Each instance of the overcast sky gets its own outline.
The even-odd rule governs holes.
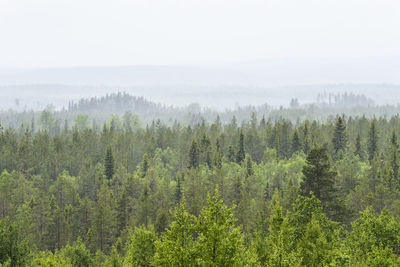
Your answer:
[[[16,68],[129,65],[219,64],[275,58],[357,58],[374,57],[394,58],[400,56],[400,0],[250,0],[239,1],[231,0],[78,0],[0,0],[0,68]]]

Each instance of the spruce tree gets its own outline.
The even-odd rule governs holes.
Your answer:
[[[211,142],[209,137],[205,134],[203,134],[200,145],[200,150],[201,162],[205,162],[210,169],[212,167],[211,150]]]
[[[389,160],[391,168],[393,172],[393,177],[395,180],[396,181],[398,180],[399,170],[398,156],[398,152],[396,148],[394,147],[393,146],[391,153],[390,159]]]
[[[126,190],[126,188],[123,188],[121,194],[117,200],[116,207],[116,226],[118,230],[117,233],[120,234],[127,224],[128,218],[128,198]]]
[[[141,166],[141,173],[142,177],[145,177],[149,168],[149,157],[147,153],[146,152],[143,156],[143,158]]]
[[[371,161],[378,150],[377,144],[378,140],[378,136],[376,126],[376,120],[374,119],[371,123],[371,124],[368,135],[368,159]]]
[[[334,150],[335,154],[338,153],[339,150],[343,150],[344,149],[346,145],[346,141],[345,130],[346,128],[344,124],[343,120],[341,116],[339,116],[336,122],[334,130],[334,134],[332,142],[334,147]]]
[[[106,150],[105,157],[105,175],[108,180],[111,180],[114,174],[114,159],[111,146],[108,146]]]
[[[329,200],[329,192],[333,190],[334,178],[336,175],[336,173],[330,169],[330,165],[329,161],[328,156],[325,149],[321,147],[322,148],[313,148],[308,155],[306,160],[306,164],[303,168],[302,172],[304,176],[303,180],[301,184],[301,191],[303,196],[309,196],[311,191],[313,192],[315,196],[323,202]]]
[[[291,152],[294,153],[295,153],[301,150],[301,144],[297,129],[296,129],[293,134],[292,136],[291,145]]]
[[[189,153],[189,168],[197,168],[199,165],[199,151],[197,143],[193,138],[191,145]]]
[[[308,125],[307,121],[304,125],[303,132],[303,150],[305,154],[308,154],[310,150],[310,141]]]
[[[178,175],[177,179],[177,183],[174,196],[175,200],[175,203],[180,203],[180,202],[182,198],[182,190],[181,183],[181,179]]]
[[[307,197],[311,195],[311,192],[320,200],[326,214],[333,219],[341,219],[344,211],[344,207],[341,207],[342,203],[337,196],[337,190],[334,185],[337,173],[335,171],[331,170],[329,158],[325,148],[319,147],[321,148],[313,148],[308,155],[306,160],[306,164],[303,168],[302,172],[304,176],[303,180],[301,183],[301,194]]]
[[[244,135],[242,131],[241,130],[239,138],[239,142],[236,157],[236,161],[238,164],[242,164],[241,163],[245,158],[244,140]]]
[[[363,160],[363,156],[361,142],[361,138],[360,134],[358,134],[356,139],[355,146],[355,150],[354,155],[359,156],[360,159]]]
[[[214,153],[214,166],[218,169],[220,169],[222,166],[222,156],[223,156],[221,147],[220,140],[221,139],[217,138],[216,143],[216,147]]]
[[[395,129],[393,129],[391,138],[390,142],[391,141],[392,146],[396,148],[397,149],[399,148],[397,135]]]
[[[265,202],[267,202],[271,200],[270,186],[268,181],[267,183],[264,190],[264,198]]]
[[[290,124],[285,121],[284,121],[281,126],[280,129],[279,134],[277,151],[279,152],[280,156],[280,158],[285,159],[289,158],[290,156],[290,142],[289,138]]]
[[[235,154],[234,149],[232,145],[230,145],[228,149],[228,153],[227,155],[229,162],[234,162],[235,160]]]
[[[248,177],[254,174],[253,167],[253,165],[251,157],[249,154],[247,154],[246,159],[246,177]]]

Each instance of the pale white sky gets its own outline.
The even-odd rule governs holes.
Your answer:
[[[394,0],[194,0],[0,0],[0,68],[62,67],[81,66],[184,64],[217,64],[273,58],[366,57],[381,57],[390,58],[400,56],[400,0]]]

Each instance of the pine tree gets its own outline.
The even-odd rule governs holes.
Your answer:
[[[106,150],[105,157],[105,175],[108,180],[111,180],[114,174],[114,159],[111,146],[108,146]]]
[[[368,159],[371,161],[378,150],[377,144],[378,140],[376,125],[376,119],[372,120],[368,135]]]
[[[336,122],[334,131],[334,135],[332,141],[334,148],[335,155],[339,150],[343,150],[344,149],[346,145],[346,141],[345,130],[346,128],[344,124],[343,120],[341,116],[339,116]]]
[[[244,140],[244,135],[242,131],[241,130],[239,137],[239,142],[237,151],[236,156],[236,162],[239,164],[243,163],[242,162],[245,158]]]

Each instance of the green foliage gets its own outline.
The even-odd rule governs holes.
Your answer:
[[[368,134],[368,155],[369,155],[368,159],[371,161],[376,153],[378,152],[378,135],[376,125],[376,119],[372,120]]]
[[[229,122],[234,115],[218,118],[210,122],[194,114],[188,123],[158,120],[143,127],[135,114],[129,113],[103,117],[99,123],[109,120],[101,129],[94,120],[90,130],[85,117],[77,116],[74,127],[60,130],[59,120],[71,123],[77,114],[88,114],[76,106],[69,118],[63,118],[61,113],[49,111],[43,113],[43,123],[39,120],[40,131],[25,123],[19,128],[1,128],[0,133],[0,174],[1,264],[11,266],[20,258],[23,265],[44,266],[297,266],[397,266],[399,259],[399,224],[400,208],[399,155],[396,131],[400,128],[400,117],[370,119],[346,115],[346,124],[337,117],[330,117],[327,121],[299,120],[295,122],[276,117],[267,117],[258,122],[256,112],[247,118],[240,114]],[[371,155],[373,150],[372,160],[363,160]],[[212,194],[217,186],[219,193]],[[173,216],[168,212],[174,210]]]
[[[296,153],[301,150],[301,145],[302,147],[298,132],[296,129],[293,133],[291,143],[291,151],[292,153]]]
[[[197,142],[194,140],[193,139],[190,147],[189,156],[189,168],[197,168],[199,165],[199,152]]]
[[[0,220],[0,264],[12,266],[24,266],[28,263],[29,255],[29,251],[27,245],[23,240],[23,238],[20,234],[17,225],[12,223],[8,218],[4,220]]]
[[[341,221],[342,222],[345,210],[344,205],[337,195],[337,189],[335,186],[335,178],[337,174],[335,171],[331,170],[329,158],[325,148],[313,148],[307,156],[307,164],[303,168],[303,173],[304,177],[300,187],[301,191],[304,196],[309,196],[311,192],[320,200],[324,210],[330,218]]]
[[[198,252],[195,247],[195,242],[194,235],[196,232],[196,218],[188,213],[185,209],[185,203],[183,200],[177,207],[174,213],[172,222],[169,229],[162,235],[161,240],[155,242],[156,249],[155,260],[156,266],[175,266],[179,267],[190,266],[194,266],[198,256]]]
[[[236,161],[239,165],[245,158],[244,139],[244,135],[243,132],[240,132],[239,137],[239,141],[237,150],[236,155]]]
[[[333,139],[332,141],[335,153],[338,153],[339,150],[343,150],[345,148],[346,144],[346,137],[345,132],[346,128],[344,124],[343,120],[341,116],[339,116],[336,122],[334,130],[334,134]]]
[[[352,224],[353,231],[349,234],[348,247],[353,253],[354,261],[359,262],[366,262],[371,261],[372,266],[377,266],[376,263],[382,261],[382,264],[387,261],[377,258],[377,251],[382,251],[382,254],[386,254],[391,261],[394,255],[387,255],[389,251],[394,254],[398,255],[400,244],[400,225],[399,221],[389,214],[388,210],[383,210],[380,215],[377,215],[375,211],[370,207],[361,213],[361,217],[354,221]],[[381,266],[390,266],[386,263]]]
[[[196,249],[201,253],[199,261],[200,265],[207,266],[237,266],[244,262],[243,255],[244,249],[240,229],[235,226],[235,221],[232,210],[223,205],[217,189],[213,197],[209,196],[208,201],[208,206],[203,209],[198,221],[198,229],[199,235]]]
[[[89,126],[88,119],[89,118],[87,114],[78,114],[80,115],[76,115],[74,119],[74,125],[77,129],[81,131],[85,130]]]
[[[106,150],[104,162],[105,170],[105,175],[108,180],[111,180],[114,174],[114,159],[111,146],[108,146]]]
[[[137,266],[144,267],[153,266],[153,261],[155,250],[156,235],[152,226],[148,228],[141,226],[136,228],[130,239],[129,246],[128,244],[127,254],[124,260],[124,266]]]

